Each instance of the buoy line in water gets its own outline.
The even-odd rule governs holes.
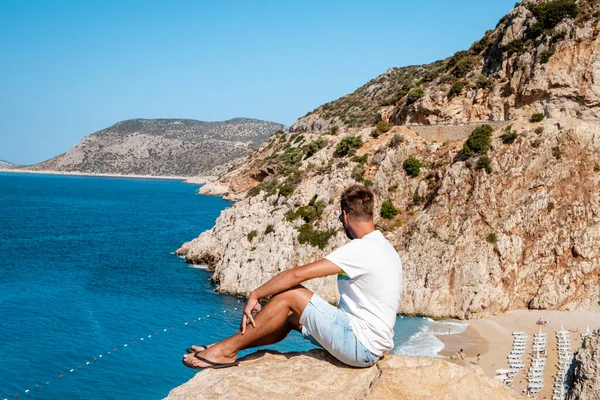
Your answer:
[[[85,367],[102,359],[106,359],[107,356],[117,352],[119,348],[126,348],[142,342],[146,339],[158,336],[160,334],[164,334],[175,330],[175,325],[165,328],[161,330],[157,330],[147,335],[142,336],[138,339],[135,339],[121,345],[113,347],[107,351],[83,362],[75,367],[54,376],[54,378],[32,385],[21,393],[16,393],[8,397],[4,397],[3,400],[7,400],[11,398],[19,397],[21,395],[26,395],[43,387],[50,384],[57,379],[59,381],[65,378],[71,374],[80,370],[83,370]],[[210,314],[205,316],[191,320],[187,321],[179,325],[188,326],[193,324],[210,318]]]

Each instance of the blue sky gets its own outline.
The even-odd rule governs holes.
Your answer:
[[[188,118],[211,121],[240,117],[249,117],[274,121],[288,125],[319,105],[349,93],[389,68],[431,62],[468,47],[512,8],[516,0],[326,1],[170,1],[86,0],[60,1],[0,0],[0,159],[23,164],[40,162],[66,151],[86,135],[122,120],[134,118]]]

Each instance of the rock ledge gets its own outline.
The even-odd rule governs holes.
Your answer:
[[[167,400],[216,399],[287,399],[291,398],[329,400],[344,399],[478,399],[503,400],[516,398],[510,389],[484,375],[478,367],[467,368],[439,359],[420,357],[387,356],[374,367],[363,369],[346,367],[321,350],[312,350],[305,353],[282,353],[267,351],[259,351],[244,358],[238,367],[219,370],[204,370],[189,381],[170,392]]]

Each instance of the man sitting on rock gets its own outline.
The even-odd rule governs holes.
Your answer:
[[[393,348],[393,332],[401,288],[402,269],[400,257],[394,248],[374,226],[374,193],[362,185],[353,185],[344,191],[341,198],[341,213],[339,217],[346,234],[351,241],[320,260],[282,272],[257,289],[250,293],[243,315],[239,332],[228,338],[211,346],[191,346],[183,359],[184,365],[196,369],[229,367],[237,365],[237,353],[243,349],[277,343],[286,337],[293,328],[300,331],[305,338],[326,350],[333,356],[345,364],[356,367],[369,367],[378,361],[382,355]],[[334,307],[300,284],[307,280],[336,274],[340,296],[339,308]],[[262,307],[259,299],[269,296],[274,296]]]

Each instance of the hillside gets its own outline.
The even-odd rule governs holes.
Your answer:
[[[11,163],[6,161],[0,160],[0,168],[5,168],[10,167],[15,165]]]
[[[80,141],[69,151],[42,163],[23,168],[27,170],[44,170],[70,172],[167,176],[195,176],[207,174],[214,169],[226,170],[230,162],[246,155],[266,141],[273,133],[286,127],[276,123],[244,118],[237,118],[222,122],[207,122],[185,119],[136,119],[119,122],[112,126],[87,136]]]
[[[544,1],[522,1],[468,50],[458,52],[451,57],[425,65],[390,69],[350,94],[329,103],[324,104],[297,121],[290,129],[294,132],[322,132],[332,127],[359,127],[371,126],[381,119],[397,124],[429,124],[489,120],[507,120],[530,114],[535,110],[554,117],[561,115],[578,118],[598,118],[600,114],[600,77],[595,66],[597,59],[595,45],[599,31],[600,5],[597,1],[576,1],[566,0]]]
[[[398,100],[379,125],[353,128],[341,123],[336,127],[322,117],[322,110],[296,121],[290,134],[277,134],[244,160],[243,164],[201,189],[204,193],[226,192],[228,198],[240,200],[221,214],[214,227],[177,250],[188,262],[209,265],[219,292],[244,295],[284,269],[316,260],[346,241],[338,222],[340,193],[349,185],[358,181],[372,187],[378,197],[376,223],[396,248],[404,261],[404,293],[398,309],[400,313],[438,317],[472,318],[519,308],[600,311],[600,256],[596,244],[600,238],[599,159],[600,122],[587,120],[597,114],[600,71],[600,46],[596,3],[580,1],[574,18],[560,11],[576,3],[559,0],[545,3],[544,13],[540,14],[541,1],[515,7],[496,29],[486,34],[492,44],[482,50],[475,65],[493,72],[497,62],[503,68],[493,73],[489,89],[464,88],[449,100],[440,76],[422,85],[423,95],[406,107],[406,98]],[[533,39],[524,40],[514,53],[494,51],[540,22],[534,14],[547,15],[550,10],[556,24],[544,34],[537,48]],[[487,126],[482,123],[441,126],[395,126],[404,114],[411,123],[421,114],[424,122],[437,120],[451,109],[455,110],[450,121],[464,121],[478,115],[498,119]],[[336,300],[335,278],[310,281],[308,286],[332,302]],[[566,30],[565,36],[553,45],[555,52],[544,64],[537,56],[547,44],[547,35],[557,29]],[[511,93],[501,102],[499,84]],[[460,79],[469,79],[476,69],[473,65]],[[333,121],[339,123],[343,116],[337,108]],[[320,118],[323,124],[308,124],[309,118]],[[453,67],[441,75],[457,74]],[[504,75],[498,82],[494,74]]]

